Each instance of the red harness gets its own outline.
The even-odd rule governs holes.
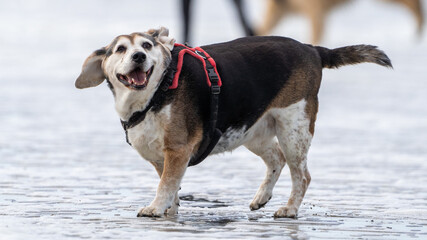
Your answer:
[[[203,134],[203,138],[198,150],[194,156],[193,155],[188,164],[190,166],[196,165],[205,159],[209,155],[216,145],[223,133],[217,127],[218,110],[220,89],[222,83],[217,68],[216,63],[210,55],[200,47],[191,48],[181,44],[175,44],[174,47],[183,47],[183,49],[179,51],[176,71],[169,89],[176,89],[178,86],[178,81],[182,68],[185,54],[189,54],[193,57],[197,59],[202,63],[204,72],[205,72],[207,84],[211,88],[210,101],[210,117]]]
[[[206,65],[206,61],[208,61],[212,66],[217,77],[218,77],[218,82],[217,84],[220,88],[222,85],[221,79],[217,69],[216,64],[213,58],[205,51],[201,48],[199,47],[191,48],[186,46],[182,44],[175,43],[174,46],[177,47],[184,47],[184,49],[183,49],[179,52],[178,57],[177,69],[173,79],[172,83],[169,87],[169,89],[176,89],[178,86],[178,81],[182,68],[184,56],[185,54],[189,54],[195,58],[202,62],[204,71],[205,71],[207,83],[210,88],[212,86],[210,78],[213,73],[208,73],[208,69]]]
[[[187,53],[202,62],[204,71],[206,76],[207,83],[210,88],[210,114],[209,119],[203,133],[203,138],[198,150],[190,160],[188,164],[190,166],[196,165],[205,159],[211,152],[216,145],[223,133],[217,127],[218,110],[220,89],[222,84],[214,59],[200,47],[190,48],[181,44],[175,44],[175,47],[184,47],[178,54],[178,59],[175,73],[174,64],[171,64],[165,72],[162,84],[156,92],[146,108],[132,114],[128,121],[122,121],[122,125],[126,133],[126,139],[129,144],[128,135],[128,129],[129,129],[135,126],[145,119],[146,113],[152,109],[155,104],[159,102],[165,92],[169,89],[176,89],[178,86],[178,80],[182,69],[184,57]]]

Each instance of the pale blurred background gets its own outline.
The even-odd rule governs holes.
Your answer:
[[[261,160],[243,148],[227,154],[211,157],[201,164],[187,171],[180,194],[190,194],[207,202],[182,201],[180,217],[167,221],[135,218],[138,208],[148,204],[155,194],[157,176],[151,166],[126,144],[123,131],[113,105],[113,97],[106,85],[83,91],[74,88],[75,78],[79,75],[83,61],[91,52],[107,44],[118,35],[166,25],[179,42],[184,42],[181,1],[173,0],[71,0],[20,0],[10,1],[0,0],[0,239],[31,239],[35,236],[45,239],[84,238],[99,238],[138,239],[141,232],[163,239],[171,236],[189,239],[216,237],[241,239],[284,236],[290,239],[349,239],[353,238],[400,239],[426,237],[427,161],[427,35],[418,33],[416,19],[406,7],[378,0],[354,0],[333,10],[327,15],[324,34],[318,44],[331,48],[354,44],[370,44],[379,46],[392,60],[394,71],[369,64],[344,67],[338,70],[325,70],[319,96],[320,106],[315,135],[309,154],[308,164],[313,179],[303,203],[298,220],[274,220],[271,215],[284,202],[290,191],[289,174],[285,170],[275,189],[273,198],[265,208],[257,212],[249,212],[248,205],[263,177],[264,166]],[[245,35],[232,0],[195,0],[192,4],[191,44],[195,46],[231,40]],[[309,44],[312,40],[311,23],[305,15],[291,14],[272,29],[271,34],[290,37]],[[247,21],[255,30],[263,23],[267,4],[265,0],[242,0]],[[225,207],[213,207],[214,199],[224,203]],[[424,14],[427,4],[422,0]]]
[[[55,73],[65,75],[75,74],[75,66],[80,64],[83,55],[87,55],[92,50],[109,43],[113,37],[120,34],[146,30],[153,27],[166,26],[170,29],[170,33],[177,38],[178,42],[183,42],[182,27],[181,1],[168,0],[148,1],[125,0],[120,2],[111,0],[85,1],[54,1],[46,0],[18,1],[1,1],[0,17],[1,43],[2,48],[1,65],[3,77],[16,77],[33,74],[42,75]],[[369,43],[392,49],[425,47],[426,41],[424,36],[417,34],[417,21],[408,9],[398,4],[391,4],[383,0],[355,0],[341,5],[327,14],[324,35],[319,44],[332,47],[348,44]],[[192,2],[192,13],[191,44],[200,45],[230,40],[244,36],[244,32],[238,20],[237,13],[232,1],[224,0]],[[308,18],[300,14],[287,14],[269,33],[273,35],[287,36],[303,42],[311,42],[311,24]],[[242,2],[249,24],[256,30],[263,25],[267,2],[263,0],[247,0]],[[23,63],[28,61],[30,55],[32,66],[26,66],[26,71],[15,71],[21,68]]]

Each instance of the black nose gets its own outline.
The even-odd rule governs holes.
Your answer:
[[[145,61],[146,57],[146,55],[142,52],[137,52],[132,55],[132,60],[137,63],[141,63]]]

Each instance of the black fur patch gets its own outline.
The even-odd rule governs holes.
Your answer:
[[[155,34],[151,35],[144,33],[138,33],[138,35],[143,37],[146,38],[152,42],[155,47],[157,44],[157,42],[155,38],[158,36],[158,32],[156,36],[154,35]]]
[[[109,88],[112,92],[113,94],[114,97],[115,95],[115,90],[112,84],[108,78],[106,78],[106,81]]]
[[[106,52],[106,57],[108,57],[112,55],[113,51],[114,48],[117,43],[119,37],[116,37],[113,41],[109,46]]]
[[[107,57],[111,56],[113,52],[111,48],[110,47],[106,53],[106,57]]]
[[[160,32],[158,31],[160,30],[158,30],[154,31],[151,35],[153,35],[151,36],[157,38],[158,37]]]
[[[104,48],[102,48],[97,50],[93,53],[97,56],[105,55],[106,53],[106,49]]]

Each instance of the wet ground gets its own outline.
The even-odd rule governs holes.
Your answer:
[[[84,91],[74,89],[73,84],[84,58],[93,50],[105,44],[124,27],[120,33],[131,31],[140,25],[145,29],[153,26],[168,25],[171,29],[180,27],[175,21],[178,14],[156,16],[152,11],[142,24],[135,24],[136,15],[127,20],[115,15],[107,18],[100,12],[90,16],[91,11],[102,5],[103,10],[115,9],[120,13],[127,5],[117,5],[112,1],[93,1],[85,8],[81,6],[88,1],[58,2],[35,1],[20,8],[20,15],[12,11],[23,2],[0,2],[0,23],[2,45],[0,86],[0,239],[166,239],[259,239],[263,238],[288,239],[427,239],[427,101],[426,38],[415,42],[411,31],[412,23],[409,15],[403,15],[394,26],[402,31],[397,37],[389,26],[380,21],[393,21],[385,12],[375,27],[370,22],[360,23],[365,32],[361,36],[347,29],[347,24],[355,24],[350,20],[332,24],[330,31],[338,40],[329,35],[324,44],[332,47],[363,42],[377,44],[388,53],[395,67],[393,71],[372,65],[362,65],[324,71],[324,79],[319,96],[320,110],[308,162],[312,177],[312,182],[305,197],[297,219],[274,219],[273,214],[281,206],[285,204],[290,192],[290,177],[287,169],[283,172],[270,202],[259,211],[250,212],[249,204],[264,176],[265,169],[261,160],[241,147],[231,153],[211,157],[201,164],[188,169],[180,191],[181,207],[178,216],[171,218],[136,218],[138,208],[149,204],[155,194],[158,178],[153,168],[126,144],[119,120],[114,111],[112,97],[106,85]],[[238,25],[205,33],[202,26],[215,24],[203,18],[196,26],[199,43],[220,41],[238,36]],[[252,0],[249,11],[254,13],[261,4]],[[354,7],[370,14],[364,2]],[[350,12],[343,11],[332,18],[339,19]],[[171,1],[162,0],[154,8]],[[391,8],[392,12],[399,16],[399,9]],[[384,35],[379,35],[377,28],[381,26]],[[200,8],[205,11],[210,7],[201,4]],[[283,25],[277,31],[290,30]],[[144,6],[141,0],[135,8]],[[224,18],[233,13],[224,12]]]

